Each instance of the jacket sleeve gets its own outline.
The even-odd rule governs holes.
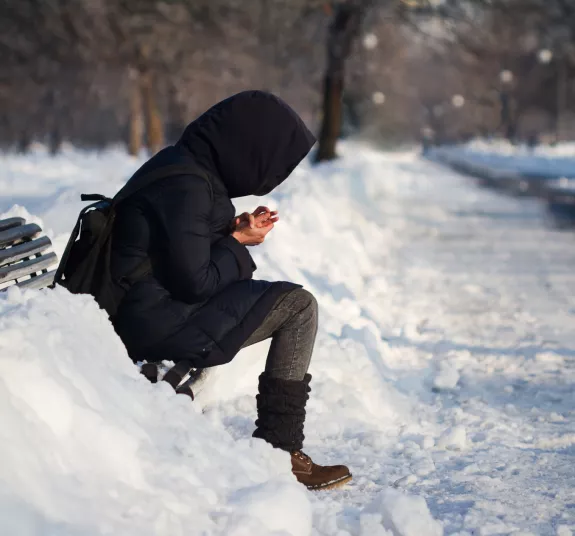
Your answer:
[[[211,245],[210,235],[210,216],[212,205],[211,188],[204,178],[190,176],[170,179],[169,187],[163,188],[161,196],[161,218],[167,234],[168,272],[172,283],[177,290],[178,298],[189,303],[196,303],[207,299],[235,281],[252,278],[253,262],[247,248],[230,235]]]

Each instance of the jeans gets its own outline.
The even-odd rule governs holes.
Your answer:
[[[253,333],[241,348],[247,347],[272,337],[264,371],[271,377],[286,380],[303,380],[310,363],[318,327],[318,306],[315,298],[311,293],[299,287],[281,296],[263,322]]]

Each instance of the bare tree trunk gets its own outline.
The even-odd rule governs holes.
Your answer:
[[[563,139],[563,117],[567,104],[567,94],[568,82],[566,65],[563,57],[559,57],[557,65],[557,90],[556,99],[555,122],[555,134],[557,143]]]
[[[60,150],[62,142],[61,129],[61,125],[62,119],[61,112],[58,108],[59,101],[57,89],[53,87],[48,90],[45,101],[47,120],[46,128],[47,126],[47,141],[48,149],[51,155],[54,156],[58,154]]]
[[[516,138],[517,126],[516,116],[517,112],[517,106],[514,97],[512,88],[505,88],[501,90],[500,97],[501,108],[500,109],[500,127],[503,135],[509,142],[514,143]]]
[[[164,136],[162,120],[157,98],[157,89],[155,85],[155,80],[152,72],[149,70],[141,74],[141,84],[144,107],[145,120],[146,126],[147,142],[147,146],[151,154],[158,152],[164,145]]]
[[[48,137],[48,146],[50,154],[53,156],[57,155],[60,151],[62,146],[63,140],[60,127],[55,123],[50,130]]]
[[[262,63],[260,79],[261,86],[264,90],[271,91],[272,89],[270,72],[274,63],[273,61],[272,46],[270,42],[276,40],[276,36],[270,34],[270,0],[260,0],[260,6],[258,26],[259,39],[260,45],[259,44],[260,58]]]
[[[336,158],[336,143],[341,131],[342,113],[342,104],[345,75],[345,63],[350,53],[353,41],[359,32],[364,6],[358,1],[349,1],[334,8],[334,17],[329,31],[327,45],[327,66],[324,78],[323,97],[323,115],[316,161],[320,162]]]
[[[168,97],[168,108],[166,125],[165,130],[165,135],[168,143],[174,143],[179,139],[187,125],[186,116],[186,112],[178,98],[177,89],[173,83],[169,86]]]
[[[25,154],[29,152],[32,141],[32,137],[28,129],[23,129],[20,133],[17,139],[17,153]]]
[[[336,144],[341,130],[342,108],[343,88],[344,82],[342,77],[326,75],[324,80],[323,97],[323,114],[322,125],[319,140],[319,145],[316,160],[318,162],[329,160],[336,158]]]
[[[138,156],[141,150],[142,146],[144,126],[143,113],[143,106],[142,93],[140,83],[140,73],[135,69],[130,69],[130,83],[131,83],[129,99],[130,112],[129,121],[129,131],[128,150],[130,155],[134,156]]]

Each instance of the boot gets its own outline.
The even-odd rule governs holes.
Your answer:
[[[309,397],[311,376],[307,373],[302,381],[284,380],[270,377],[263,373],[259,379],[259,393],[257,397],[258,418],[256,422],[256,430],[252,436],[263,439],[275,447],[291,453],[292,470],[298,481],[310,489],[316,490],[333,488],[349,481],[352,477],[348,468],[342,465],[325,467],[314,464],[312,460],[302,452],[304,436],[303,432],[305,417],[305,406]]]
[[[342,465],[328,466],[321,466],[314,463],[311,458],[300,450],[291,453],[292,471],[298,481],[304,485],[310,490],[325,490],[341,486],[350,481],[352,476],[347,466]]]

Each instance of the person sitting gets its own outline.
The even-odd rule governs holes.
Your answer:
[[[148,258],[152,271],[145,277],[131,284],[113,319],[114,327],[134,361],[188,360],[199,368],[223,365],[231,361],[240,349],[271,338],[264,372],[260,375],[255,436],[291,454],[293,472],[299,481],[311,489],[323,489],[343,484],[352,478],[347,466],[319,466],[303,453],[305,406],[309,396],[311,376],[308,372],[318,325],[318,305],[313,295],[294,283],[253,280],[256,266],[247,248],[264,242],[278,220],[278,214],[264,207],[236,216],[231,199],[250,195],[261,196],[268,194],[286,179],[312,148],[316,140],[298,115],[280,98],[262,91],[249,91],[237,94],[215,105],[188,126],[177,143],[162,150],[142,166],[130,180],[164,166],[193,164],[200,172],[170,177],[147,186],[118,205],[112,238],[111,271],[115,280],[120,280]]]

